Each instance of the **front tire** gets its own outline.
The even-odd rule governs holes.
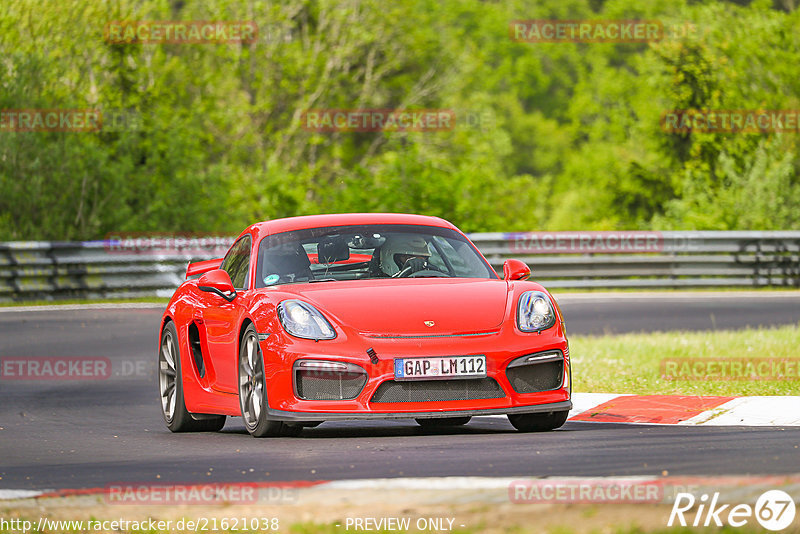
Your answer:
[[[225,423],[226,415],[215,415],[197,414],[198,420],[186,409],[183,390],[180,354],[177,333],[174,323],[170,321],[163,327],[159,352],[158,362],[159,387],[161,398],[162,415],[169,430],[173,432],[192,432],[207,431],[212,432],[221,430]]]
[[[263,353],[257,338],[256,330],[251,323],[246,329],[242,337],[239,354],[239,395],[242,417],[247,431],[254,437],[273,437],[283,435],[292,434],[295,429],[285,428],[281,421],[272,421],[267,419],[267,400]]]
[[[558,412],[523,414],[509,414],[508,418],[511,424],[520,432],[535,432],[550,431],[560,427],[565,423],[568,417],[569,411],[556,411]]]

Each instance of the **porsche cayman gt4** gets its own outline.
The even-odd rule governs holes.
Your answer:
[[[530,269],[519,260],[506,260],[501,278],[467,237],[448,221],[427,216],[392,214],[345,214],[296,217],[257,223],[244,230],[223,258],[189,264],[186,279],[172,297],[161,320],[158,374],[162,413],[172,432],[221,430],[227,416],[241,416],[249,433],[256,437],[294,434],[328,420],[408,418],[425,427],[465,425],[472,416],[503,414],[520,431],[552,430],[564,424],[571,406],[571,371],[566,333],[560,308],[545,288],[529,280]]]

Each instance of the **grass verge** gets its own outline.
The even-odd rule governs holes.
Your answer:
[[[735,331],[675,332],[597,336],[570,336],[570,353],[573,366],[573,390],[580,392],[590,392],[742,396],[749,395],[800,395],[800,325],[771,328],[749,329]],[[685,376],[694,372],[694,362],[698,361],[699,376],[692,379],[668,379],[663,372],[677,368],[663,366],[665,361],[676,362],[679,373],[669,372],[674,376]],[[725,360],[743,362],[742,372],[732,372],[724,368]],[[765,359],[769,360],[769,372],[759,375],[758,364]],[[685,360],[692,360],[691,367],[682,367]],[[772,370],[773,360],[779,366]],[[756,367],[746,368],[747,362]],[[715,365],[707,365],[714,360]]]

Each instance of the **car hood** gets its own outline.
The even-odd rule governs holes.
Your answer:
[[[327,282],[283,287],[284,291],[294,293],[296,297],[311,303],[331,318],[362,333],[390,335],[439,335],[472,333],[496,330],[505,319],[509,285],[500,280],[464,279],[416,279]]]

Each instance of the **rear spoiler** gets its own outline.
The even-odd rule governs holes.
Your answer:
[[[186,271],[186,279],[192,276],[203,274],[212,270],[218,269],[224,258],[217,258],[188,264]]]

